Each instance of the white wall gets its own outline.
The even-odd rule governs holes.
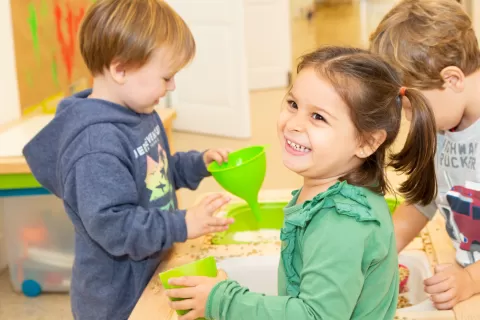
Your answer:
[[[18,87],[17,83],[13,36],[10,5],[10,0],[0,1],[0,42],[2,45],[2,50],[0,50],[0,95],[1,99],[0,108],[0,125],[16,119],[20,117],[20,107]]]

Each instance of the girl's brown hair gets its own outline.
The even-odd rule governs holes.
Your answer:
[[[410,203],[428,204],[435,198],[437,190],[435,175],[434,159],[436,146],[436,130],[434,116],[425,97],[417,90],[408,88],[401,94],[402,83],[396,71],[384,60],[380,56],[361,49],[329,46],[321,48],[302,57],[297,69],[297,73],[306,68],[314,68],[319,76],[329,81],[346,104],[350,107],[352,120],[362,140],[368,143],[372,133],[382,130],[386,131],[386,139],[362,165],[342,178],[351,184],[366,187],[378,193],[385,194],[389,189],[386,177],[386,167],[391,166],[397,171],[408,174],[407,180],[400,186],[399,190]],[[402,103],[404,97],[409,100],[412,110],[412,118],[410,130],[405,144],[402,150],[398,153],[390,155],[390,162],[386,165],[386,152],[395,140],[400,130]]]

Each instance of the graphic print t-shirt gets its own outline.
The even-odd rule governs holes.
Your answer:
[[[464,130],[457,132],[445,132],[437,136],[436,172],[439,191],[435,202],[427,206],[416,206],[424,215],[431,219],[437,210],[445,217],[447,231],[457,251],[456,258],[459,264],[466,266],[480,260],[480,168],[478,144],[480,137],[480,120]]]
[[[145,184],[146,190],[142,194],[142,203],[150,205],[153,203],[162,210],[174,211],[175,207],[175,191],[169,173],[169,163],[167,153],[165,149],[166,144],[161,135],[161,130],[158,124],[153,123],[153,127],[150,127],[150,132],[145,133],[144,142],[133,150],[135,156],[145,167]]]

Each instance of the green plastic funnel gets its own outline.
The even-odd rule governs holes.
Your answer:
[[[205,258],[163,272],[158,275],[162,284],[165,289],[180,288],[177,286],[173,286],[168,283],[169,279],[174,278],[185,276],[199,276],[216,277],[218,272],[215,259],[211,256]],[[183,315],[189,312],[191,310],[177,310],[177,314]],[[183,299],[176,299],[171,299],[172,301],[183,300]],[[198,319],[204,319],[203,317]]]
[[[264,146],[252,146],[235,151],[229,154],[228,162],[221,165],[215,162],[211,163],[208,168],[215,180],[227,191],[246,201],[249,205],[257,220],[260,221],[260,209],[258,201],[258,194],[264,181],[266,170],[266,155]]]

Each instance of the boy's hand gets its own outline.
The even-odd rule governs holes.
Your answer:
[[[205,277],[187,277],[173,278],[169,280],[169,285],[182,286],[186,288],[172,289],[166,291],[166,295],[171,298],[181,298],[186,300],[174,301],[170,301],[171,308],[175,310],[190,310],[187,314],[177,318],[180,320],[194,320],[205,316],[205,310],[208,298],[210,293],[216,284],[227,279],[227,275],[223,270],[219,270],[217,277],[213,278]]]
[[[435,266],[435,275],[432,277],[424,281],[426,293],[431,294],[431,299],[438,310],[445,310],[452,309],[456,304],[469,298],[474,294],[473,281],[466,269],[449,264],[444,264]]]
[[[187,210],[186,216],[187,234],[188,239],[196,238],[209,233],[225,231],[232,222],[233,224],[233,218],[213,217],[213,214],[219,209],[230,201],[229,198],[221,194],[214,194],[208,196],[204,199],[196,206]]]
[[[231,151],[227,149],[211,149],[209,150],[208,150],[204,153],[203,158],[205,165],[207,166],[214,161],[215,161],[220,165],[223,163],[228,161],[228,155]]]

